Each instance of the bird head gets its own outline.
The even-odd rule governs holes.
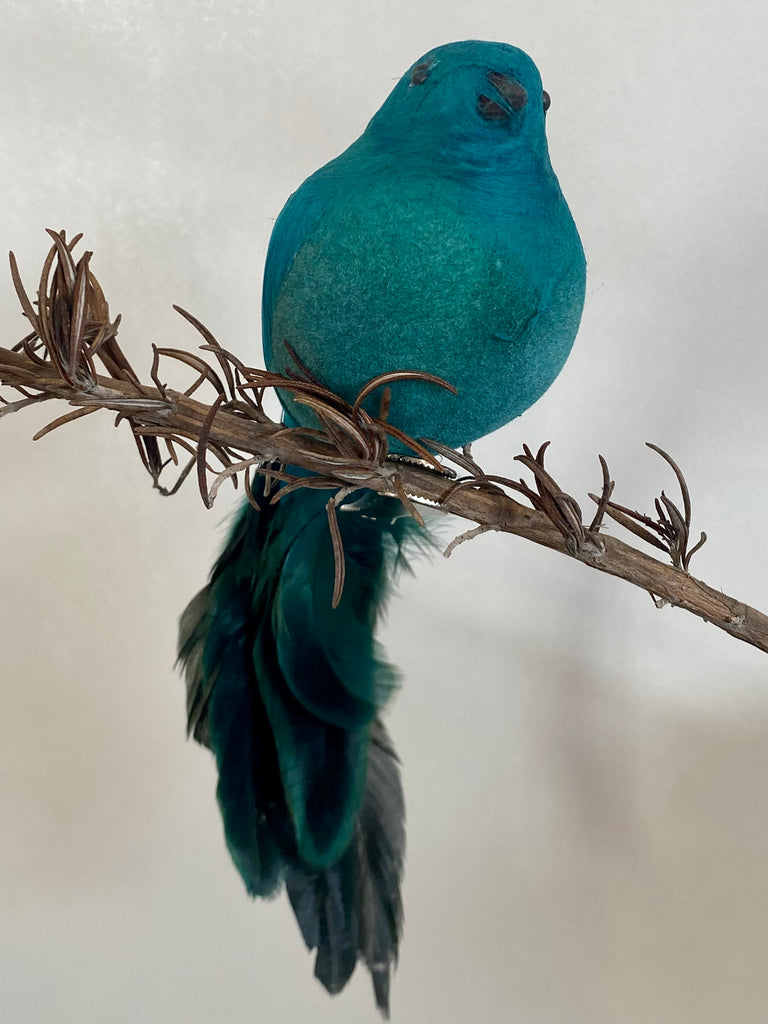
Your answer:
[[[418,59],[403,76],[368,126],[365,135],[386,146],[428,152],[431,158],[459,164],[511,159],[526,152],[548,160],[544,126],[550,96],[543,90],[538,69],[525,52],[508,44],[470,40],[439,46]]]

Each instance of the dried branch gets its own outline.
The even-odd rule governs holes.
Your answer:
[[[149,385],[142,383],[117,343],[118,316],[111,322],[107,301],[90,268],[90,251],[75,262],[71,252],[80,235],[68,242],[63,232],[51,232],[53,245],[44,264],[35,302],[31,300],[23,286],[15,258],[11,255],[11,273],[21,306],[33,330],[12,349],[0,348],[0,382],[23,397],[9,403],[0,397],[0,416],[57,397],[75,410],[54,420],[35,437],[98,409],[109,409],[128,425],[154,486],[164,495],[174,494],[194,468],[204,502],[210,507],[222,483],[243,476],[246,495],[254,503],[249,477],[253,470],[284,485],[271,491],[273,502],[301,486],[332,489],[327,508],[336,561],[335,604],[344,582],[344,558],[334,510],[350,491],[361,486],[397,496],[414,516],[420,517],[414,500],[426,501],[478,525],[450,544],[447,555],[460,543],[490,530],[514,533],[646,589],[657,604],[681,607],[768,653],[768,616],[691,577],[688,565],[707,537],[690,546],[691,502],[684,476],[672,458],[656,445],[650,445],[672,468],[681,492],[682,510],[662,491],[655,503],[656,519],[612,502],[614,484],[601,455],[602,487],[594,519],[585,526],[578,502],[561,488],[543,464],[548,442],[534,455],[527,445],[516,459],[532,474],[533,482],[485,473],[472,457],[469,446],[458,452],[434,440],[411,438],[388,422],[391,382],[417,380],[453,390],[447,382],[424,372],[401,371],[372,378],[351,404],[326,389],[292,353],[295,367],[280,375],[247,366],[220,345],[209,330],[188,312],[175,308],[203,337],[202,351],[212,354],[216,366],[194,353],[154,346]],[[269,419],[262,405],[266,388],[280,388],[314,411],[320,428],[288,428]],[[599,531],[606,515],[670,558],[671,566]],[[174,390],[160,381],[161,360],[183,363],[197,373],[187,391]],[[362,406],[379,388],[382,392],[377,416]],[[192,396],[203,386],[212,389],[215,399],[207,404]],[[390,439],[413,453],[413,459],[389,453]],[[170,488],[162,481],[171,470],[179,475]],[[533,507],[522,506],[511,494],[524,496]],[[311,471],[312,477],[291,472],[291,466]],[[447,460],[465,475],[457,479]],[[180,468],[179,452],[189,455]]]

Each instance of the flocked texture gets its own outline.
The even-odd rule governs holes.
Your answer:
[[[404,808],[396,756],[378,715],[396,684],[396,671],[385,661],[372,633],[396,570],[406,567],[405,545],[418,552],[430,543],[428,535],[404,510],[397,500],[366,492],[353,495],[337,511],[345,551],[346,581],[340,605],[333,610],[334,560],[325,507],[327,493],[310,489],[293,493],[271,505],[260,481],[254,490],[262,511],[244,508],[206,586],[191,602],[181,619],[179,653],[187,681],[189,731],[215,754],[219,773],[218,794],[229,851],[251,895],[270,895],[284,880],[307,947],[317,949],[315,974],[332,993],[341,990],[361,956],[370,968],[378,1006],[387,1012],[390,968],[396,958],[401,919],[400,882],[404,848]]]
[[[405,74],[358,141],[308,179],[289,199],[274,227],[267,258],[263,298],[264,350],[268,368],[283,372],[291,363],[284,344],[287,340],[310,370],[329,388],[352,401],[364,382],[379,373],[401,369],[425,370],[443,377],[459,389],[456,397],[423,382],[394,385],[390,421],[413,436],[429,436],[457,447],[497,428],[526,410],[553,382],[570,351],[580,320],[585,288],[585,261],[579,237],[548,157],[542,84],[536,66],[522,50],[504,44],[469,41],[440,47],[424,56]],[[312,413],[282,393],[283,406],[298,423],[314,426]],[[372,396],[368,406],[375,411],[380,396]]]
[[[390,421],[407,432],[459,446],[518,416],[549,387],[569,353],[582,311],[585,267],[581,244],[549,161],[544,130],[545,100],[537,68],[522,51],[503,44],[471,41],[439,47],[407,71],[357,143],[306,181],[289,200],[272,230],[262,298],[266,365],[281,372],[292,367],[285,341],[323,384],[352,401],[365,381],[388,370],[419,369],[440,375],[459,388],[457,398],[422,382],[393,385]],[[390,968],[396,958],[401,918],[400,883],[404,843],[403,799],[396,758],[378,714],[395,681],[374,640],[375,623],[391,572],[401,561],[404,540],[425,543],[425,536],[395,500],[369,494],[343,504],[338,514],[347,568],[342,604],[332,610],[333,560],[322,491],[289,492],[276,506],[265,502],[262,512],[245,509],[205,589],[194,599],[181,620],[180,655],[187,675],[190,730],[214,750],[219,770],[218,794],[230,853],[252,895],[272,894],[284,880],[306,944],[317,951],[315,973],[331,993],[342,988],[361,956],[371,971],[378,1006],[388,1012]],[[313,414],[282,393],[287,420],[314,427]]]

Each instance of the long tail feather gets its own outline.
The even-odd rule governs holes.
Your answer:
[[[360,955],[371,973],[377,1007],[388,1017],[390,972],[397,959],[398,944],[402,926],[402,902],[400,888],[405,848],[405,825],[404,802],[396,754],[382,722],[377,717],[372,724],[368,757],[366,794],[357,818],[354,840],[336,865],[313,874],[289,869],[286,874],[287,891],[308,949],[317,949],[315,974],[330,992],[337,992],[346,984]]]
[[[189,604],[180,622],[179,655],[187,682],[188,731],[215,753],[219,775],[217,793],[229,851],[249,893],[258,897],[274,893],[283,880],[307,947],[316,951],[315,974],[330,993],[342,990],[361,957],[371,972],[377,1006],[387,1016],[391,967],[396,961],[402,923],[401,880],[405,847],[404,803],[396,754],[379,716],[398,679],[373,636],[396,570],[409,568],[404,548],[420,553],[433,545],[431,539],[395,499],[359,491],[339,507],[338,517],[347,573],[341,603],[333,610],[334,558],[325,509],[326,494],[310,489],[295,491],[272,505],[260,485],[254,489],[262,510],[247,507],[240,516],[206,586]]]

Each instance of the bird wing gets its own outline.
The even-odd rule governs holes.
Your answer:
[[[280,288],[300,247],[311,234],[317,224],[339,195],[340,181],[350,162],[348,155],[351,148],[310,176],[288,199],[274,225],[267,252],[262,295],[262,326],[263,348],[266,365],[270,365],[272,354],[271,330],[275,306]]]

